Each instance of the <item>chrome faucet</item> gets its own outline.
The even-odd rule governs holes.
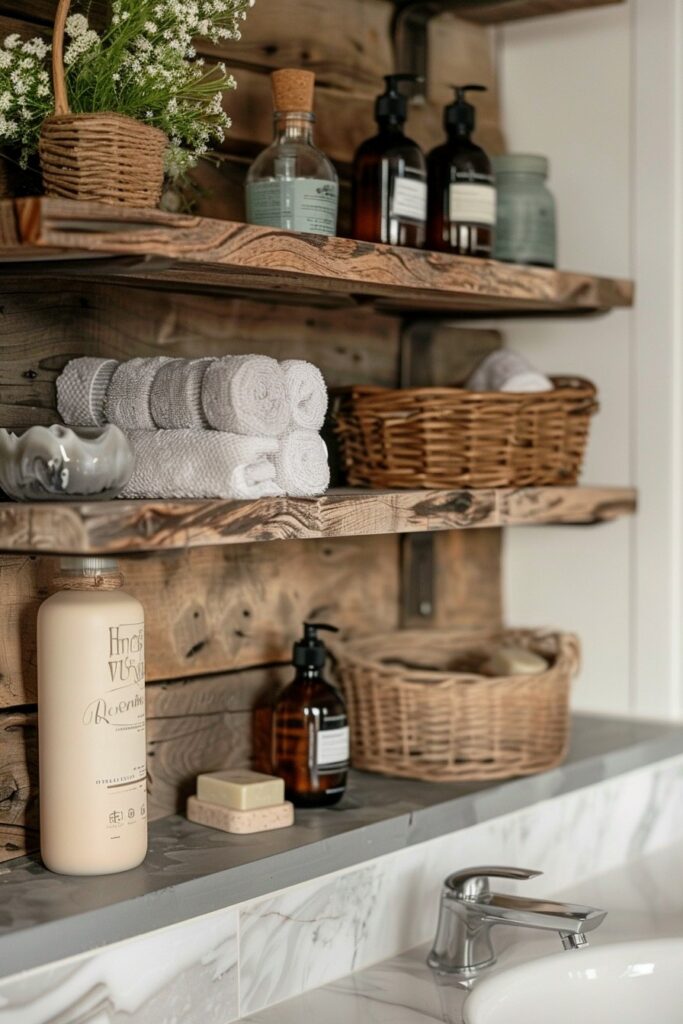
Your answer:
[[[543,873],[538,871],[501,867],[477,867],[456,872],[447,878],[443,889],[436,937],[427,961],[430,967],[438,971],[470,978],[497,962],[490,936],[492,927],[502,924],[558,932],[565,949],[576,949],[588,944],[585,933],[596,929],[606,917],[606,911],[588,907],[490,892],[488,877],[527,880]]]

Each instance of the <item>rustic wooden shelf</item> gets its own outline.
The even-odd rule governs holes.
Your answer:
[[[333,490],[318,499],[272,498],[249,501],[206,500],[33,503],[0,503],[0,552],[71,554],[121,554],[277,540],[324,538],[547,524],[593,524],[635,513],[637,492],[630,488],[606,487],[550,487],[546,488],[415,491],[389,491]]]
[[[615,5],[624,2],[624,0],[454,0],[445,0],[444,9],[451,9],[461,17],[479,24],[495,24],[524,19],[575,11],[581,9]]]
[[[4,273],[48,273],[54,277],[116,278],[119,282],[178,290],[238,294],[268,293],[280,300],[332,304],[364,301],[392,311],[502,315],[521,313],[559,314],[600,312],[633,304],[633,287],[630,281],[460,257],[324,236],[308,235],[226,221],[147,210],[136,211],[46,198],[0,201],[0,260]]]

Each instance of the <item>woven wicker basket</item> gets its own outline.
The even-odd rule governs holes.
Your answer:
[[[568,485],[577,483],[587,443],[591,416],[598,408],[595,386],[582,378],[555,377],[553,391],[530,394],[473,392],[458,388],[413,388],[396,390],[373,387],[341,388],[334,397],[333,417],[347,479],[351,485],[384,488],[428,488]]]
[[[44,122],[41,131],[39,150],[45,189],[47,195],[70,199],[136,207],[153,207],[158,205],[162,192],[164,172],[164,155],[169,141],[163,132],[126,116],[112,113],[72,114],[68,106],[63,58],[64,28],[71,0],[60,0],[56,14],[53,41],[53,74],[55,97],[55,114]]]
[[[0,198],[5,198],[11,195],[10,185],[7,165],[4,157],[0,153]]]
[[[430,781],[480,781],[502,779],[545,771],[563,762],[568,747],[570,683],[579,666],[579,640],[572,634],[525,631],[483,634],[474,639],[444,631],[420,630],[381,634],[334,646],[338,677],[348,705],[353,767],[388,775]],[[491,679],[474,673],[475,668],[503,641],[535,650],[550,662],[550,668],[542,674]]]

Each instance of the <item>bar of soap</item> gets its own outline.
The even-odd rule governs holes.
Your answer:
[[[198,824],[235,834],[249,834],[288,827],[294,823],[294,806],[286,801],[275,805],[249,810],[238,810],[204,801],[192,795],[187,801],[187,818]]]
[[[491,656],[482,667],[484,674],[492,676],[509,676],[539,674],[548,670],[549,664],[546,659],[534,652],[525,648],[514,646],[502,647]]]
[[[197,799],[232,809],[243,811],[270,807],[283,803],[285,793],[284,780],[264,774],[245,770],[234,770],[200,774],[197,778]]]

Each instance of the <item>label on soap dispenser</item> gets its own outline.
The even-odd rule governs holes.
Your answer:
[[[336,772],[345,770],[349,763],[349,726],[321,730],[317,732],[316,755],[316,766],[320,772]]]
[[[462,183],[450,184],[449,195],[449,218],[452,223],[469,223],[494,226],[496,221],[496,191],[494,186],[486,184]]]
[[[414,172],[415,176],[407,176],[407,171],[405,177],[396,177],[394,181],[391,208],[391,217],[410,219],[424,224],[427,214],[427,187],[423,176],[417,176],[419,172]]]

